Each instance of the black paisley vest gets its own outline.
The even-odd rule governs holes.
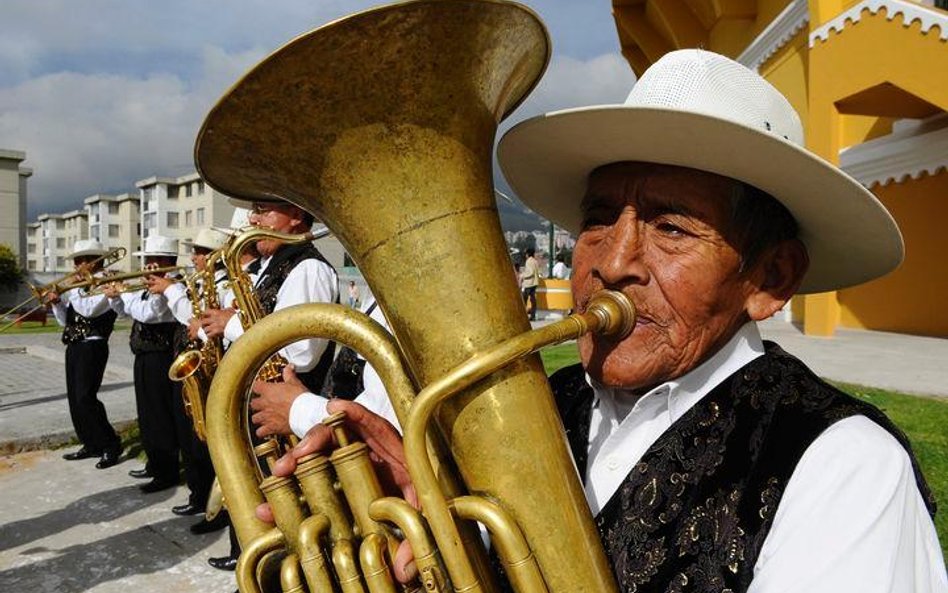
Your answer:
[[[324,263],[332,269],[331,265],[311,243],[283,245],[273,256],[256,283],[255,291],[265,314],[272,314],[275,308],[278,292],[289,274],[295,266],[307,259],[315,259]],[[312,393],[320,393],[327,374],[333,360],[335,349],[335,342],[329,341],[327,347],[314,368],[305,372],[297,372],[297,376]]]
[[[86,317],[75,311],[70,303],[67,307],[67,317],[61,340],[63,344],[78,343],[92,337],[100,337],[107,340],[112,333],[117,314],[111,309],[97,317],[91,318]]]
[[[789,478],[806,448],[828,427],[840,419],[863,414],[893,435],[911,456],[918,486],[932,515],[936,506],[903,433],[877,409],[824,383],[799,361],[771,343],[765,343],[767,352],[721,383],[684,415],[651,446],[595,520],[622,592],[746,591],[753,577],[753,568]],[[585,475],[593,393],[579,364],[556,373],[551,379],[573,454],[581,475]]]
[[[130,349],[135,355],[152,352],[173,352],[176,332],[180,325],[176,322],[150,323],[143,323],[136,320],[133,324],[130,335]],[[144,290],[141,299],[147,301],[150,297],[150,292]]]

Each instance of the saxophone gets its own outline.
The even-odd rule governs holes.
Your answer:
[[[223,347],[221,337],[211,338],[202,343],[199,339],[191,341],[187,349],[176,357],[168,371],[168,376],[172,381],[183,382],[182,395],[186,414],[191,418],[194,431],[199,440],[206,442],[205,406],[212,379],[223,354]],[[195,271],[184,279],[194,318],[199,318],[203,310],[219,308],[214,269],[216,261],[220,259],[220,250],[208,254],[204,269]]]

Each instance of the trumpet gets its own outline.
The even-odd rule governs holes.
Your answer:
[[[92,275],[96,267],[107,268],[124,258],[127,252],[126,248],[118,247],[90,261],[78,265],[76,270],[42,286],[38,286],[27,283],[32,296],[3,313],[0,318],[7,317],[34,300],[40,301],[38,305],[18,316],[12,321],[0,328],[1,333],[35,311],[46,305],[45,300],[50,293],[62,293],[71,289],[92,286],[98,280]]]
[[[94,278],[88,290],[88,294],[103,294],[107,287],[119,284],[118,292],[130,292],[147,289],[147,284],[145,279],[149,276],[168,274],[187,270],[187,266],[172,266],[160,267],[152,265],[147,265],[142,270],[135,272],[123,273]],[[125,282],[128,280],[138,280],[134,282]]]

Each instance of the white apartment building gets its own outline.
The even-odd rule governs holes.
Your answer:
[[[71,271],[73,267],[68,255],[72,252],[74,243],[78,240],[88,238],[88,226],[86,210],[74,210],[61,214],[41,214],[35,223],[28,224],[27,243],[27,262],[29,271],[62,273]]]
[[[126,248],[127,256],[113,265],[111,269],[126,272],[140,269],[140,258],[130,255],[141,248],[141,226],[140,199],[137,194],[124,193],[119,195],[96,194],[84,199],[86,213],[88,217],[89,237],[98,240],[108,249]]]
[[[31,272],[35,271],[39,271],[43,269],[43,254],[40,246],[42,243],[42,226],[40,222],[32,222],[26,225],[26,269]]]
[[[207,186],[196,172],[178,178],[153,177],[139,181],[135,184],[140,189],[141,233],[142,240],[153,234],[158,234],[183,240],[191,239],[199,229],[212,226],[228,228],[235,208],[227,201],[227,197]]]
[[[6,244],[18,254],[21,266],[25,266],[27,246],[25,230],[26,222],[27,181],[32,174],[32,170],[19,164],[26,159],[26,153],[21,151],[0,149],[0,244]]]

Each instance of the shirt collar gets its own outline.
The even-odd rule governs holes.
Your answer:
[[[653,400],[657,397],[664,397],[670,422],[674,422],[718,385],[741,368],[764,353],[763,343],[756,323],[752,321],[746,323],[732,336],[730,340],[707,360],[681,377],[661,384],[640,397],[632,396],[620,388],[607,388],[597,383],[587,375],[587,381],[593,388],[597,403],[608,411],[608,415],[621,422],[631,410],[646,400]]]

